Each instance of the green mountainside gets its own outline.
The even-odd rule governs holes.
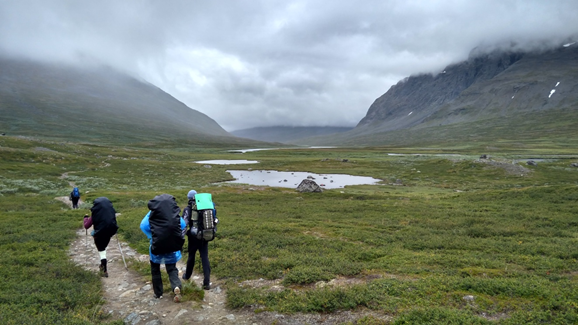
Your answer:
[[[252,145],[254,141],[234,137],[206,115],[192,109],[155,86],[109,68],[99,67],[84,68],[3,58],[0,63],[0,132],[10,135],[14,135],[99,143],[137,143],[185,141],[187,143],[209,145]]]
[[[497,50],[487,53],[475,50],[466,61],[448,66],[437,75],[423,74],[408,77],[393,86],[370,106],[366,115],[354,129],[334,127],[265,127],[227,132],[208,116],[188,107],[155,86],[109,68],[82,68],[3,58],[0,63],[0,133],[15,135],[96,143],[122,143],[129,144],[178,143],[207,146],[263,146],[261,141],[311,145],[354,146],[376,146],[481,147],[504,143],[526,146],[549,146],[553,148],[570,148],[578,146],[578,43],[569,43],[556,49],[539,52],[522,52],[510,50]]]

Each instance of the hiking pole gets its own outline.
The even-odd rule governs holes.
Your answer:
[[[115,237],[116,237],[119,249],[120,252],[126,269],[128,270],[128,268],[125,260],[124,255],[122,251],[120,243],[118,239],[118,235],[116,233]]]

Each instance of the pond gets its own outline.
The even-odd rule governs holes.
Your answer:
[[[205,164],[212,164],[223,165],[242,164],[254,164],[259,163],[258,161],[250,160],[206,160],[204,161],[197,161],[194,163]]]
[[[228,152],[237,153],[241,153],[254,152],[268,150],[292,149],[320,149],[335,148],[337,147],[329,146],[310,146],[308,147],[296,147],[276,148],[264,148],[246,149],[232,150],[228,150]]]
[[[308,178],[313,180],[320,186],[325,189],[333,189],[342,188],[349,185],[374,185],[382,180],[370,177],[360,176],[355,176],[343,174],[318,174],[307,172],[285,172],[266,170],[226,170],[237,180],[226,182],[229,183],[237,183],[255,185],[262,185],[274,187],[295,188],[301,183],[301,181]]]

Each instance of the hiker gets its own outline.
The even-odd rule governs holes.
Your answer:
[[[184,243],[184,231],[186,227],[185,221],[180,216],[180,210],[174,197],[168,194],[163,194],[157,196],[148,202],[149,211],[141,222],[140,227],[144,234],[149,238],[150,242],[149,250],[152,280],[154,297],[158,299],[162,298],[163,292],[163,286],[160,267],[163,263],[169,276],[171,288],[174,295],[174,302],[178,302],[182,299],[180,293],[182,288],[177,269],[176,264],[182,257],[181,250]]]
[[[93,225],[93,230],[90,235],[93,236],[94,242],[100,256],[101,262],[100,267],[99,267],[101,276],[108,277],[107,266],[106,249],[112,236],[116,234],[118,227],[116,220],[116,212],[110,200],[105,197],[100,197],[94,200],[91,210],[91,215],[84,215],[84,228],[88,229]]]
[[[188,238],[188,257],[186,265],[186,270],[181,279],[187,280],[190,279],[194,269],[196,252],[199,251],[204,276],[203,285],[203,290],[210,290],[210,273],[211,269],[208,254],[208,246],[209,240],[212,240],[216,231],[216,225],[219,221],[216,217],[216,210],[213,202],[209,202],[212,206],[212,212],[215,227],[213,231],[213,237],[208,240],[198,237],[199,227],[199,223],[198,219],[199,211],[195,198],[197,194],[196,190],[192,190],[187,193],[188,204],[183,211],[183,218],[188,227],[188,229],[186,233]]]
[[[69,198],[72,202],[72,208],[74,209],[78,209],[78,204],[80,197],[80,193],[78,187],[74,187],[70,194]]]

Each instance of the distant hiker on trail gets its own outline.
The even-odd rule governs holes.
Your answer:
[[[174,197],[168,194],[163,194],[157,196],[148,202],[149,211],[141,222],[140,227],[143,232],[150,240],[150,245],[149,249],[153,289],[155,298],[162,299],[163,291],[163,285],[161,275],[160,265],[164,263],[168,274],[171,287],[174,296],[173,300],[178,303],[181,299],[181,291],[182,285],[180,281],[176,264],[182,257],[181,250],[184,243],[184,231],[186,227],[185,221],[180,216],[180,210]]]
[[[100,197],[94,200],[91,210],[91,216],[85,215],[84,218],[84,228],[89,229],[92,225],[94,229],[91,233],[94,239],[94,242],[100,256],[101,261],[100,270],[101,276],[108,277],[107,266],[106,249],[112,236],[116,234],[118,227],[116,219],[116,212],[110,200],[105,197]]]
[[[80,193],[78,187],[74,187],[70,194],[69,198],[72,202],[72,208],[74,209],[78,209],[78,204],[80,197]]]
[[[195,256],[198,249],[200,255],[204,278],[203,283],[203,289],[210,290],[210,273],[211,269],[208,254],[208,242],[212,240],[216,231],[216,227],[218,220],[216,217],[216,210],[210,194],[206,193],[197,194],[196,190],[191,190],[188,194],[188,205],[184,209],[183,214],[183,218],[189,228],[186,233],[188,238],[188,258],[186,266],[186,270],[182,278],[187,281],[192,275],[195,263]]]

